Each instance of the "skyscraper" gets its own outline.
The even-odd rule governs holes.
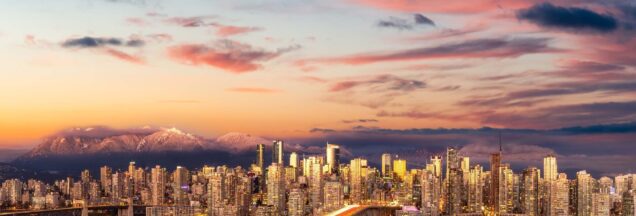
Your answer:
[[[590,216],[591,214],[592,207],[593,179],[590,174],[589,174],[585,170],[577,172],[576,178],[577,204],[576,210],[577,208],[577,216]]]
[[[296,152],[292,152],[290,155],[289,161],[290,159],[289,166],[296,168],[297,168],[299,163],[299,159],[297,154]]]
[[[393,174],[392,163],[392,158],[391,154],[385,153],[381,155],[381,169],[383,177],[387,178],[391,178]]]
[[[285,195],[285,176],[283,164],[273,163],[268,167],[267,176],[267,204],[273,206],[275,211],[277,215],[281,215],[284,213],[286,204]],[[280,146],[282,148],[282,141]]]
[[[500,169],[501,165],[502,153],[501,142],[500,145],[499,152],[491,154],[490,164],[491,168],[491,173],[490,171],[491,178],[491,182],[489,194],[489,205],[494,212],[499,213],[500,206],[499,201],[500,191],[499,193],[500,185]]]
[[[352,203],[359,203],[365,200],[367,196],[366,189],[367,163],[367,159],[357,158],[350,161],[350,170],[351,168],[350,177],[350,185],[351,189],[350,194],[350,199]]]
[[[539,216],[539,186],[540,174],[538,169],[534,167],[530,167],[523,171],[523,176],[522,189],[523,187],[521,198],[521,204],[524,214],[528,216]]]
[[[158,164],[156,167],[151,169],[151,200],[152,205],[159,206],[164,204],[165,200],[164,193],[165,195],[166,173],[165,175],[166,171],[165,168],[161,168]]]
[[[484,183],[482,174],[484,169],[480,165],[476,165],[469,171],[468,184],[468,189],[467,187],[468,195],[468,200],[467,205],[468,203],[469,212],[479,212],[483,205],[483,197]]]
[[[344,205],[344,197],[343,186],[341,182],[336,180],[325,181],[324,192],[324,209],[328,212],[339,209],[340,208]]]
[[[557,175],[558,173],[556,157],[552,155],[548,155],[543,159],[544,179],[547,181],[549,181],[557,179]]]
[[[181,166],[177,166],[173,174],[173,188],[174,200],[176,204],[185,206],[189,204],[187,198],[187,194],[189,191],[189,171],[185,168]]]
[[[458,149],[451,147],[447,147],[447,163],[446,172],[447,176],[445,181],[446,187],[445,195],[446,199],[445,204],[445,210],[446,214],[453,215],[458,215],[461,211],[461,198],[463,183],[462,184],[461,167],[461,162],[458,153]]]
[[[327,172],[332,173],[337,173],[338,171],[339,166],[340,162],[340,146],[335,144],[331,144],[327,143],[326,150],[326,158],[329,171]]]
[[[262,173],[264,169],[264,144],[257,144],[256,153],[256,164],[260,169]]]
[[[274,141],[273,142],[272,153],[273,155],[272,159],[272,163],[276,163],[282,166],[284,166],[284,142],[281,140],[276,140]]]
[[[295,187],[291,189],[290,190],[289,195],[289,199],[287,203],[288,213],[289,216],[302,216],[306,215],[305,210],[306,197],[306,193],[304,189],[300,187]]]
[[[548,210],[547,215],[552,216],[569,216],[569,182],[565,173],[559,173],[557,179],[547,182],[549,190],[547,200]]]
[[[406,160],[402,159],[397,159],[393,161],[393,166],[394,172],[397,178],[401,180],[403,180],[406,174],[407,169],[407,165]]]
[[[441,173],[442,161],[442,157],[439,155],[432,155],[430,161],[431,159],[430,163],[432,164],[434,173],[435,176],[441,179],[442,178]]]

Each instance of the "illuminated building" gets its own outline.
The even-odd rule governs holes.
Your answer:
[[[280,165],[284,166],[284,142],[281,140],[275,140],[274,142],[273,140],[272,155],[273,155],[272,159],[272,163],[276,163]]]
[[[338,171],[339,166],[340,162],[340,146],[335,144],[331,144],[327,143],[326,150],[326,157],[328,168],[326,171],[329,173],[337,173]]]
[[[382,154],[381,159],[381,169],[383,177],[387,178],[391,178],[393,174],[392,162],[392,158],[391,154],[390,154],[384,153],[386,154]]]

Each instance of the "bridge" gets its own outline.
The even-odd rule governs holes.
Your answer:
[[[10,215],[13,216],[36,215],[49,216],[85,216],[94,215],[125,216],[141,216],[145,215],[146,207],[148,206],[134,205],[136,206],[120,205],[95,205],[97,206],[79,207],[73,207],[52,209],[40,210],[26,210],[22,211],[18,210],[10,212],[6,212],[0,213],[0,216]]]

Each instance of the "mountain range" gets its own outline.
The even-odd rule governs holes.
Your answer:
[[[264,138],[243,133],[234,132],[225,134],[216,138],[206,138],[182,131],[175,128],[152,128],[148,127],[123,130],[112,129],[105,127],[85,127],[68,129],[47,137],[37,146],[15,159],[11,164],[24,169],[58,173],[74,173],[83,169],[98,170],[100,166],[108,165],[116,168],[125,167],[130,161],[134,161],[141,166],[152,166],[156,164],[169,167],[180,165],[196,168],[206,164],[211,165],[218,165],[222,164],[247,166],[253,162],[256,143],[268,145],[271,141]]]

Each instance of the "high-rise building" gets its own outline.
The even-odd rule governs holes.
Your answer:
[[[306,195],[306,191],[302,188],[297,186],[292,188],[291,187],[289,194],[289,199],[287,203],[288,215],[291,216],[304,216],[306,215],[305,208],[305,204],[307,201]]]
[[[499,202],[500,198],[500,174],[502,155],[501,145],[499,152],[491,154],[490,165],[491,169],[490,174],[491,179],[490,183],[491,183],[490,187],[489,196],[490,200],[489,201],[489,205],[493,212],[499,213],[500,206]]]
[[[543,163],[544,179],[547,181],[549,181],[557,179],[558,172],[557,165],[556,157],[552,155],[548,155],[543,159]]]
[[[273,142],[272,152],[273,156],[272,159],[272,163],[276,163],[280,165],[284,166],[284,142],[281,140],[276,140],[274,141]]]
[[[267,204],[273,206],[275,212],[277,212],[277,215],[282,215],[285,211],[286,202],[285,199],[285,176],[283,164],[273,163],[268,167],[267,174],[267,182],[266,180],[267,188]],[[280,146],[282,148],[282,141]]]
[[[106,194],[110,194],[111,188],[112,173],[112,169],[111,168],[107,166],[104,166],[100,168],[100,182],[102,186],[102,187]]]
[[[439,155],[432,155],[430,159],[430,164],[432,165],[434,173],[433,174],[440,179],[442,178],[441,167],[442,169],[442,157]]]
[[[593,193],[592,195],[591,214],[589,214],[595,216],[606,215],[610,215],[610,211],[611,205],[610,196],[609,194],[597,193]]]
[[[467,187],[468,195],[468,211],[473,213],[480,212],[484,204],[483,201],[484,182],[483,177],[483,169],[480,165],[476,165],[469,171],[468,184],[468,189]]]
[[[151,201],[152,205],[156,206],[160,206],[164,204],[165,202],[165,196],[166,174],[166,170],[158,165],[156,167],[151,169]]]
[[[323,200],[323,185],[322,172],[323,174],[322,165],[322,158],[318,156],[311,156],[305,159],[307,166],[307,170],[309,175],[306,176],[308,181],[309,191],[309,201],[312,208],[317,208],[322,206]]]
[[[381,168],[382,174],[384,178],[391,178],[393,175],[392,158],[391,154],[386,153],[381,155]]]
[[[341,182],[336,180],[330,180],[325,182],[324,191],[324,206],[325,212],[330,212],[341,208],[344,204],[344,190],[343,186]]]
[[[592,211],[592,201],[593,201],[592,197],[594,185],[594,179],[585,170],[577,172],[576,178],[577,204],[576,210],[577,208],[577,216],[590,216]]]
[[[256,166],[260,168],[261,172],[264,170],[264,144],[257,144],[256,151]]]
[[[189,200],[188,202],[187,195],[190,189],[189,184],[189,177],[190,179],[189,171],[185,168],[181,166],[177,166],[173,174],[173,192],[175,204],[182,205],[182,206],[189,205]]]
[[[440,182],[440,178],[435,175],[434,169],[432,170],[423,170],[420,175],[420,182],[421,206],[421,210],[424,215],[434,216],[438,216],[440,212],[440,203],[441,193]]]
[[[208,199],[207,203],[209,211],[209,215],[214,216],[220,215],[218,209],[225,206],[224,200],[225,198],[224,194],[226,182],[225,184],[225,173],[219,172],[212,173],[208,180]]]
[[[350,161],[350,186],[351,190],[349,194],[351,203],[360,203],[366,200],[367,198],[366,182],[367,178],[367,159],[357,158]]]
[[[547,182],[549,191],[547,199],[547,216],[569,216],[569,182],[565,173],[559,173],[557,179]]]
[[[290,159],[289,166],[296,168],[298,168],[299,163],[299,159],[297,154],[296,152],[292,152],[290,155]]]
[[[460,158],[458,154],[458,149],[450,146],[447,150],[447,161],[446,173],[447,175],[445,181],[446,186],[445,195],[445,213],[451,215],[456,215],[461,213],[461,208],[462,200],[461,202],[462,189],[463,185],[461,171],[461,163]]]
[[[521,186],[523,188],[521,196],[521,204],[524,214],[528,216],[539,216],[540,211],[539,210],[540,206],[539,205],[539,189],[540,171],[534,167],[530,167],[523,171],[523,181]]]
[[[402,159],[397,159],[393,161],[393,167],[395,175],[398,179],[403,180],[406,174],[407,170],[407,165],[406,160]]]
[[[328,170],[326,170],[330,173],[337,173],[338,171],[339,166],[340,162],[340,146],[335,144],[331,144],[327,143],[326,150],[326,161],[328,166]]]

